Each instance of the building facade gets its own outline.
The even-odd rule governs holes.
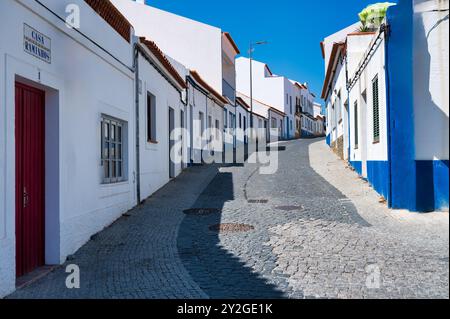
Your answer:
[[[271,71],[267,64],[258,61],[252,60],[252,74],[253,78],[252,89],[253,99],[276,109],[285,114],[282,126],[282,134],[281,138],[286,139],[290,139],[295,138],[295,133],[296,129],[295,124],[295,102],[296,92],[294,86],[290,80],[285,77],[274,75]],[[250,58],[239,57],[236,61],[236,83],[237,91],[248,97],[250,96]]]
[[[385,21],[376,32],[358,32],[354,25],[324,40],[322,46],[327,70],[322,97],[325,101],[327,112],[327,141],[343,159],[347,160],[363,178],[367,179],[374,189],[386,199],[390,207],[420,211],[448,210],[448,90],[441,89],[448,86],[448,22],[445,18],[445,10],[448,10],[449,1],[422,1],[400,1],[396,6],[389,8]]]
[[[46,7],[34,1],[8,0],[0,2],[0,34],[4,40],[0,46],[0,131],[5,132],[0,139],[0,203],[0,296],[14,291],[16,278],[44,264],[58,264],[88,241],[91,235],[99,231],[136,204],[135,159],[133,148],[135,144],[134,89],[133,57],[132,52],[133,31],[131,25],[119,15],[114,15],[115,20],[106,20],[101,17],[110,6],[99,7],[92,1],[70,1],[78,6],[85,22],[81,26],[82,34],[70,28],[54,15],[65,17],[68,1],[43,1]],[[119,86],[122,90],[110,90]]]
[[[181,173],[187,162],[182,158],[189,151],[183,134],[172,134],[172,129],[183,127],[187,122],[186,80],[178,72],[160,49],[149,39],[135,37],[132,25],[109,1],[78,0],[74,1],[51,1],[7,0],[0,3],[0,34],[5,39],[0,48],[0,115],[0,129],[5,132],[0,141],[1,180],[0,233],[0,297],[15,290],[16,279],[44,265],[59,265],[97,233]],[[67,10],[75,5],[84,21],[79,27],[66,24]],[[173,149],[178,156],[170,156]]]
[[[219,28],[196,21],[134,1],[126,0],[111,0],[114,4],[127,19],[132,23],[137,35],[147,37],[153,40],[163,52],[189,69],[198,72],[208,85],[225,97],[228,102],[225,106],[224,117],[225,130],[233,134],[236,116],[236,83],[235,58],[240,52],[237,46],[229,33],[223,31]],[[225,139],[225,149],[232,152],[236,145],[235,137]]]

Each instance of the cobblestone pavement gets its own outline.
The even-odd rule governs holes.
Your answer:
[[[449,298],[449,222],[448,213],[414,214],[402,211],[392,211],[379,201],[379,196],[327,148],[323,140],[299,140],[279,143],[279,171],[272,175],[260,175],[257,164],[218,168],[214,166],[191,168],[152,197],[143,205],[96,236],[67,262],[79,265],[81,270],[81,290],[66,290],[64,268],[59,268],[41,280],[13,294],[11,298],[271,298]],[[253,226],[252,230],[244,232],[216,232],[212,225],[235,223]],[[199,215],[185,215],[182,211],[187,208],[214,208],[220,211]]]

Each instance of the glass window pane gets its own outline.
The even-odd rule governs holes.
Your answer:
[[[104,137],[107,141],[109,138],[109,123],[106,121],[104,121]]]
[[[116,178],[117,177],[116,166],[116,161],[111,161],[111,168],[112,168],[111,172],[111,176],[112,178]]]
[[[110,152],[111,152],[110,157],[112,159],[114,159],[116,155],[116,145],[115,143],[111,143],[111,147]]]
[[[121,160],[122,160],[122,144],[118,144],[117,147],[117,158]]]
[[[117,161],[117,177],[120,177],[118,178],[122,177],[122,161]]]
[[[109,159],[109,142],[105,142],[104,144],[103,155],[103,159]]]
[[[111,126],[111,140],[115,141],[116,139],[116,126],[117,125],[113,124]]]
[[[119,126],[117,128],[117,138],[119,142],[122,142],[122,128],[123,127]]]
[[[110,161],[106,160],[104,162],[103,160],[104,172],[104,177],[105,179],[110,177],[109,168],[109,162]]]

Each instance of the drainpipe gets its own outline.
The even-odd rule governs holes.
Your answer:
[[[205,108],[205,116],[204,121],[208,139],[208,140],[205,142],[209,144],[209,135],[210,131],[209,124],[208,105],[208,95],[205,95],[205,99],[206,103]],[[203,164],[203,147],[202,145],[201,158]],[[208,145],[208,153],[210,153],[210,148],[209,150],[210,145]],[[202,136],[204,136],[204,133],[206,132],[201,132]]]
[[[233,132],[234,140],[234,148],[236,151],[236,155],[237,153],[237,124],[238,110],[237,105],[235,100],[235,104],[234,106],[235,110],[234,121],[234,134]]]
[[[388,146],[387,144],[388,152],[388,169],[389,173],[388,180],[388,207],[391,208],[393,207],[392,191],[392,145],[391,122],[391,114],[390,91],[390,85],[389,62],[389,50],[388,45],[390,30],[388,25],[384,23],[381,27],[384,33],[385,39],[385,71],[386,93],[386,99],[387,107],[386,105],[387,121],[387,128]]]
[[[347,103],[348,109],[347,119],[348,127],[348,151],[347,149],[348,155],[348,161],[350,164],[351,158],[350,159],[351,154],[351,144],[350,123],[350,108],[351,110],[350,103],[350,89],[349,85],[346,85],[347,91],[347,97],[348,105]],[[350,82],[349,81],[348,72],[348,56],[346,56],[345,59],[345,65],[346,83]]]
[[[136,191],[137,205],[140,205],[141,201],[140,177],[140,135],[139,133],[140,129],[139,116],[140,118],[139,111],[139,60],[138,62],[139,56],[139,50],[138,45],[139,44],[135,43],[134,48],[134,62],[133,60],[135,75],[135,108],[136,118],[135,122],[136,130],[136,176],[135,175],[136,183]]]

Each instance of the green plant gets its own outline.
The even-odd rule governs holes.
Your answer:
[[[397,4],[388,2],[378,3],[370,5],[363,10],[359,14],[359,18],[362,25],[360,29],[361,32],[366,32],[375,30],[380,27],[386,15],[388,8]]]

